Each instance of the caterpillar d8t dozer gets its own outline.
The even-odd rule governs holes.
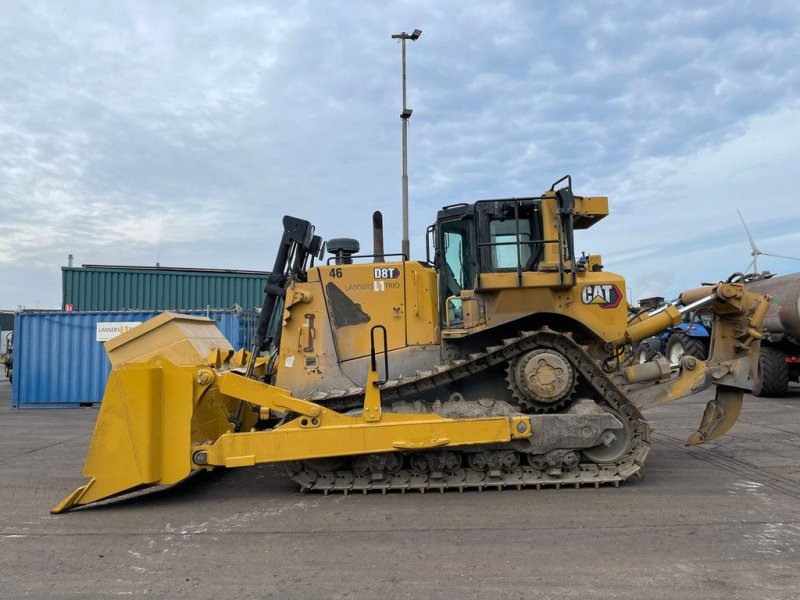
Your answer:
[[[323,263],[325,244],[308,221],[287,216],[252,348],[235,352],[210,320],[165,313],[105,343],[112,367],[84,470],[90,480],[52,509],[59,512],[150,486],[172,484],[199,470],[279,462],[302,490],[329,492],[408,491],[615,485],[640,473],[651,449],[650,430],[640,411],[716,385],[716,394],[687,443],[696,445],[724,434],[738,418],[744,391],[752,388],[767,297],[746,290],[740,283],[723,283],[684,292],[678,301],[646,312],[634,310],[626,303],[623,277],[604,271],[600,255],[575,256],[573,230],[589,228],[609,213],[607,197],[575,197],[569,176],[539,197],[481,201],[444,207],[427,233],[428,261],[382,255],[382,240],[375,255],[359,256],[359,242],[341,237],[326,243],[331,256]],[[714,316],[713,338],[708,361],[687,357],[673,366],[661,356],[642,365],[625,355],[630,344],[680,322],[682,312],[702,307]]]

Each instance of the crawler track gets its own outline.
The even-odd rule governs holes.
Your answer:
[[[432,465],[441,458],[441,451],[403,454],[398,469],[366,472],[354,468],[357,458],[345,457],[338,461],[298,461],[285,464],[287,474],[305,491],[352,493],[426,491],[540,488],[544,487],[616,485],[633,476],[639,476],[651,448],[649,427],[638,411],[583,349],[568,336],[546,329],[522,332],[518,336],[504,340],[502,345],[487,347],[485,351],[417,375],[388,381],[381,389],[382,400],[387,406],[401,399],[412,398],[440,389],[446,397],[445,386],[478,374],[495,365],[504,364],[515,357],[534,348],[551,348],[566,356],[578,374],[592,390],[595,402],[616,415],[626,429],[630,441],[614,460],[599,462],[588,459],[579,449],[563,448],[564,453],[575,453],[560,464],[555,464],[543,455],[533,455],[517,449],[498,446],[491,449],[468,446],[446,449],[460,454],[459,464],[440,469],[420,469],[419,465],[427,461]],[[313,395],[312,400],[325,403],[337,409],[356,408],[363,400],[363,388],[351,388]]]

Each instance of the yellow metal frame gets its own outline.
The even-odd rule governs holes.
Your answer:
[[[381,406],[380,391],[376,384],[378,373],[371,370],[368,377],[362,415],[344,415],[311,402],[292,398],[286,390],[229,373],[220,376],[219,388],[224,394],[244,400],[261,408],[281,412],[287,410],[300,415],[287,423],[271,430],[224,434],[212,443],[193,446],[194,464],[214,466],[237,467],[264,463],[411,450],[507,442],[532,436],[530,418],[526,416],[449,419],[432,413],[412,414],[383,412]]]
[[[345,415],[316,403],[293,397],[288,390],[255,380],[213,364],[220,358],[198,365],[178,365],[156,354],[143,363],[118,365],[111,373],[84,470],[90,480],[70,494],[50,511],[56,513],[147,487],[178,482],[193,471],[217,466],[238,467],[295,460],[485,444],[500,444],[533,436],[530,418],[526,416],[450,419],[432,413],[414,414],[384,412],[382,408],[377,371],[369,370],[361,415]],[[264,431],[235,431],[232,419],[248,427],[258,416],[265,419],[287,413],[298,415],[283,425]]]

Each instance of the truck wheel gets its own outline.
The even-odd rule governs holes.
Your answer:
[[[671,335],[667,343],[666,352],[670,363],[675,364],[679,363],[681,359],[684,355],[692,356],[700,360],[706,360],[706,348],[702,341],[696,338],[691,337],[684,333],[680,332]]]
[[[779,396],[784,396],[788,391],[788,386],[790,377],[789,368],[785,361],[785,354],[781,351],[774,348],[766,347],[762,347],[760,352],[757,372],[753,388],[753,394],[760,397]]]
[[[635,351],[635,355],[637,356],[637,362],[642,365],[652,359],[654,353],[651,346],[645,341],[642,341],[638,346]]]

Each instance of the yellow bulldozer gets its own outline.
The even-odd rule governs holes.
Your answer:
[[[426,233],[426,261],[382,253],[382,238],[373,255],[359,255],[358,241],[341,237],[324,243],[309,221],[287,216],[251,349],[235,351],[209,319],[165,313],[105,343],[112,367],[83,472],[90,479],[51,510],[56,513],[151,486],[173,484],[197,471],[279,462],[301,490],[343,493],[614,485],[639,474],[651,450],[650,429],[640,411],[716,385],[716,393],[687,443],[696,445],[724,434],[738,418],[744,393],[753,387],[764,314],[770,300],[732,281],[687,291],[676,302],[648,310],[635,309],[626,302],[624,278],[604,270],[600,255],[575,255],[574,230],[589,228],[608,214],[608,198],[575,196],[569,175],[538,197],[486,200],[443,207]],[[706,362],[686,355],[677,365],[660,356],[641,365],[630,353],[630,345],[681,321],[681,313],[702,308],[714,316],[713,338]]]

